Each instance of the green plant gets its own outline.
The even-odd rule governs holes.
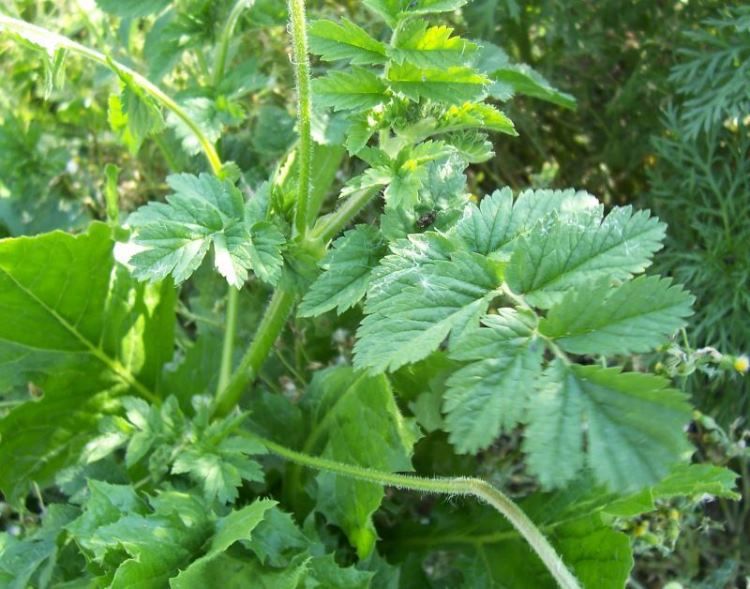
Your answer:
[[[622,587],[633,564],[629,541],[616,527],[672,497],[736,497],[732,471],[689,463],[691,448],[682,430],[692,416],[685,397],[661,376],[622,370],[630,355],[652,351],[686,323],[693,297],[668,279],[643,275],[664,238],[665,226],[650,214],[625,207],[608,211],[586,192],[500,189],[480,200],[469,194],[465,176],[468,165],[492,158],[487,132],[516,135],[512,122],[487,98],[504,90],[560,102],[571,101],[531,71],[428,20],[466,5],[466,0],[364,0],[390,34],[372,34],[348,19],[307,22],[303,0],[289,0],[298,139],[265,182],[248,189],[241,165],[222,160],[221,143],[192,109],[119,60],[18,19],[0,16],[0,26],[51,53],[68,52],[107,67],[116,74],[120,90],[109,102],[112,127],[131,150],[173,119],[183,148],[199,147],[208,166],[200,173],[170,174],[167,202],[148,202],[120,223],[116,168],[107,167],[107,218],[77,235],[59,232],[0,241],[0,306],[8,319],[0,325],[0,384],[5,414],[0,422],[0,489],[21,519],[12,532],[1,535],[0,578],[9,584],[180,587],[252,583],[268,587],[503,586]],[[386,498],[384,486],[430,494],[476,497],[493,509],[432,505],[427,515],[406,524],[401,516],[419,509],[400,496]],[[233,27],[246,2],[239,0],[228,12],[215,53],[214,87],[222,82]],[[140,18],[167,8],[168,1],[98,2],[121,17]],[[338,132],[352,157],[339,199],[328,204],[341,156],[324,138]],[[525,458],[520,506],[498,487],[521,453]],[[307,43],[325,61],[348,62],[312,80]],[[493,458],[489,450],[500,436],[515,436],[514,456]],[[257,328],[246,350],[234,353],[246,319]],[[175,39],[164,31],[185,24],[173,15],[156,39]]]

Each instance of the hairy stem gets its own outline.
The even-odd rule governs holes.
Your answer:
[[[472,496],[489,505],[505,517],[528,543],[542,561],[562,589],[582,589],[580,584],[539,529],[514,502],[498,489],[482,479],[461,477],[455,478],[429,478],[386,472],[338,462],[298,452],[249,432],[243,433],[257,441],[273,453],[303,466],[377,484],[403,489],[436,494]]]
[[[256,0],[237,0],[233,6],[225,23],[220,35],[218,48],[215,62],[213,70],[212,83],[215,89],[221,83],[226,67],[229,46],[235,29],[243,10],[252,6]]]
[[[66,37],[22,20],[0,15],[0,30],[5,30],[18,35],[48,51],[63,49],[70,51],[115,71],[121,72],[126,74],[158,103],[164,108],[174,113],[191,131],[195,136],[204,152],[214,174],[220,175],[222,168],[222,163],[214,146],[200,128],[182,108],[156,85],[134,70],[110,58],[104,54],[80,44]]]
[[[214,415],[221,416],[228,414],[238,403],[246,387],[254,380],[283,328],[295,302],[295,295],[293,291],[280,286],[275,291],[259,325],[253,340],[236,371],[222,391],[217,395],[214,406]]]
[[[299,144],[298,149],[299,159],[298,163],[299,177],[298,192],[295,213],[295,228],[298,234],[305,237],[308,227],[308,208],[311,188],[312,148],[311,127],[312,105],[310,69],[304,0],[289,0],[289,6],[292,41],[293,57],[297,90]]]

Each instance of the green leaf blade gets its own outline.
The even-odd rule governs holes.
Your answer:
[[[672,286],[671,280],[642,276],[612,289],[606,283],[590,289],[570,291],[558,304],[550,309],[548,315],[540,324],[540,332],[556,341],[566,351],[578,354],[625,354],[649,352],[662,343],[676,331],[685,325],[685,318],[691,314],[691,305],[695,299],[678,286]]]
[[[380,77],[369,70],[355,66],[347,71],[333,71],[324,77],[313,80],[313,90],[317,101],[324,106],[331,107],[335,110],[365,110],[373,107],[384,101],[386,97],[386,86]]]
[[[386,62],[386,48],[384,44],[374,39],[363,29],[349,20],[344,18],[338,23],[328,20],[318,20],[310,24],[309,30],[311,51],[319,55],[326,61],[348,60],[355,65],[380,65]]]

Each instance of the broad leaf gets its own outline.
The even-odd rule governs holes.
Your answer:
[[[111,397],[129,392],[138,395],[153,396],[158,387],[161,368],[173,355],[174,311],[174,289],[168,285],[160,288],[137,285],[122,267],[114,265],[110,229],[96,222],[85,235],[73,236],[57,232],[36,237],[0,240],[0,311],[4,319],[0,324],[0,390],[4,393],[27,386],[43,399],[19,405],[0,422],[0,487],[12,501],[25,492],[31,479],[42,485],[49,483],[55,472],[78,458],[79,450],[95,432],[97,423],[105,409],[112,410]]]
[[[679,286],[672,286],[670,279],[643,276],[613,288],[606,281],[585,289],[572,290],[555,306],[551,308],[540,324],[540,333],[556,340],[564,350],[578,354],[625,354],[649,352],[661,344],[678,329],[685,325],[685,318],[691,314],[691,305],[694,299]]]
[[[330,71],[325,77],[314,79],[313,86],[315,98],[321,105],[332,107],[336,110],[364,110],[375,106],[385,100],[386,85],[378,76],[369,70],[355,66],[346,71]]]
[[[668,382],[659,377],[638,373],[623,373],[619,369],[590,366],[567,365],[557,360],[548,369],[537,391],[530,399],[525,444],[530,469],[546,488],[563,486],[572,480],[586,464],[593,470],[597,480],[616,490],[634,490],[660,481],[689,447],[682,430],[690,418],[690,410],[683,394],[668,387]]]
[[[322,455],[337,461],[388,471],[407,471],[412,469],[410,460],[414,444],[418,438],[416,425],[402,416],[397,406],[387,379],[382,376],[372,377],[355,373],[351,368],[341,367],[317,374],[305,398],[314,424],[305,447],[306,451],[313,451],[322,445]],[[323,513],[330,522],[341,527],[363,559],[372,552],[377,536],[371,516],[379,507],[384,495],[383,488],[377,485],[345,478],[323,472],[317,475],[317,509]]]
[[[234,287],[241,288],[248,277],[248,270],[253,269],[261,278],[273,284],[279,279],[282,262],[280,249],[284,239],[277,229],[266,223],[251,225],[246,220],[245,203],[240,191],[228,181],[223,181],[204,173],[198,177],[187,174],[168,176],[168,183],[174,192],[167,199],[167,203],[152,202],[139,209],[129,217],[128,222],[135,230],[134,243],[144,249],[131,258],[135,276],[143,280],[160,280],[170,274],[178,284],[189,278],[202,262],[211,245],[214,251],[214,267]]]
[[[460,106],[451,106],[437,121],[436,133],[447,133],[472,129],[476,129],[499,132],[511,135],[517,135],[512,121],[503,113],[490,104],[467,102]]]
[[[298,315],[304,317],[316,316],[335,308],[340,314],[358,303],[365,295],[370,279],[370,275],[379,258],[379,254],[382,249],[381,238],[377,229],[368,225],[360,225],[346,233],[334,242],[332,248],[321,263],[324,270],[305,295],[300,305]]]
[[[319,55],[325,60],[329,61],[340,60],[347,60],[356,65],[376,65],[386,63],[386,45],[374,39],[363,29],[349,20],[344,18],[338,23],[328,20],[320,20],[312,22],[309,28],[311,51]]]
[[[602,221],[601,210],[570,216],[551,215],[537,225],[529,235],[521,237],[513,252],[506,278],[508,284],[516,293],[521,294],[533,305],[547,309],[557,303],[571,287],[589,285],[591,281],[606,277],[612,280],[624,280],[642,271],[651,264],[651,256],[661,248],[666,226],[649,215],[648,211],[633,212],[629,206],[614,209]]]
[[[461,38],[452,36],[453,29],[446,26],[438,26],[428,27],[427,23],[422,20],[415,20],[408,23],[397,36],[395,46],[390,53],[391,57],[398,63],[408,62],[420,68],[439,68],[461,66],[468,63],[477,49],[477,45]]]
[[[470,68],[459,66],[440,68],[420,68],[409,63],[397,64],[391,65],[388,71],[388,82],[392,89],[401,93],[413,101],[418,101],[423,98],[449,104],[462,104],[467,101],[480,99],[484,96],[486,85],[490,82],[487,78]]]

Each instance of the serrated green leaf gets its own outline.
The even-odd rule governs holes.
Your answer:
[[[298,315],[302,317],[313,317],[335,308],[340,315],[364,298],[369,282],[370,275],[379,258],[382,238],[376,228],[368,225],[360,225],[347,232],[333,243],[332,248],[321,263],[324,271],[305,295],[299,307]]]
[[[331,107],[335,110],[364,110],[375,106],[385,100],[386,85],[381,78],[371,71],[360,67],[355,66],[346,71],[331,71],[325,77],[314,79],[313,84],[313,89],[316,99],[321,105]]]
[[[596,209],[599,205],[597,200],[586,192],[571,190],[528,190],[521,192],[514,202],[512,190],[504,188],[483,199],[478,206],[471,204],[465,209],[463,217],[456,227],[455,231],[472,251],[486,255],[498,252],[511,252],[516,239],[532,230],[537,223],[553,212],[565,217]]]
[[[499,315],[489,315],[483,319],[483,327],[466,330],[458,341],[451,343],[451,355],[453,359],[472,362],[453,374],[446,382],[448,389],[444,397],[445,429],[449,434],[449,440],[460,453],[474,453],[489,446],[501,434],[517,426],[524,416],[529,396],[541,371],[543,346],[533,333],[533,324],[529,318],[511,309],[501,309]]]
[[[458,333],[484,313],[490,293],[499,285],[495,268],[484,257],[464,252],[456,252],[450,256],[450,261],[436,260],[413,265],[414,260],[398,260],[409,249],[398,246],[392,255],[385,258],[372,280],[365,309],[367,316],[358,329],[354,361],[355,367],[368,369],[373,373],[396,369],[403,365],[423,359],[437,348],[451,332]]]
[[[482,98],[485,93],[485,88],[489,82],[487,78],[468,67],[458,66],[442,68],[420,68],[409,63],[398,64],[394,62],[388,70],[388,82],[392,89],[402,94],[413,101],[418,101],[423,98],[448,104],[462,104],[466,102]]]
[[[700,497],[705,494],[735,500],[741,499],[741,495],[737,491],[737,480],[739,475],[730,469],[708,464],[680,464],[675,467],[669,475],[652,488],[654,499],[671,498],[679,496],[694,497]]]
[[[526,300],[537,307],[548,308],[559,302],[569,288],[588,284],[605,276],[612,280],[625,280],[642,271],[651,264],[651,256],[661,248],[666,226],[646,211],[633,212],[632,207],[615,207],[602,221],[600,211],[570,216],[551,215],[537,225],[531,233],[521,237],[513,252],[506,276],[507,282],[514,292],[525,295]]]
[[[459,37],[453,37],[453,28],[445,26],[437,26],[429,27],[424,20],[415,20],[407,23],[396,38],[395,46],[389,53],[391,58],[398,63],[408,62],[420,68],[440,68],[466,65],[472,58],[477,49],[477,45]]]
[[[363,29],[344,17],[339,23],[328,20],[318,20],[311,23],[309,29],[311,51],[319,55],[326,61],[343,60],[348,60],[355,65],[378,65],[386,62],[386,46],[373,38]]]
[[[22,404],[11,411],[0,422],[0,488],[12,502],[26,493],[31,479],[43,486],[50,482],[55,472],[76,460],[82,447],[96,432],[96,425],[107,407],[110,411],[113,396],[128,393],[153,395],[158,386],[161,367],[173,354],[175,290],[171,287],[147,287],[135,284],[123,267],[115,265],[112,253],[113,242],[107,225],[94,223],[86,234],[75,236],[57,232],[36,237],[0,240],[0,311],[4,319],[0,324],[0,390],[4,393],[28,387],[43,399]]]
[[[442,133],[461,131],[469,129],[476,129],[499,132],[511,135],[517,136],[513,122],[503,113],[490,104],[469,102],[459,106],[451,106],[440,118],[437,125],[436,131]]]
[[[530,469],[546,488],[563,486],[574,478],[586,463],[591,468],[598,481],[615,490],[634,490],[660,481],[689,447],[682,430],[690,418],[690,409],[683,394],[668,387],[668,382],[658,376],[636,373],[623,373],[619,369],[594,366],[570,366],[556,360],[548,369],[538,391],[530,398],[525,443]]]
[[[160,11],[170,4],[170,0],[96,0],[96,4],[104,11],[123,18],[141,17],[156,13]]]
[[[258,500],[239,510],[233,511],[217,521],[215,531],[207,550],[201,557],[195,560],[175,577],[170,580],[170,587],[177,589],[193,589],[197,587],[204,586],[210,577],[206,575],[209,564],[222,554],[233,544],[242,540],[250,540],[255,529],[263,520],[267,512],[276,505],[275,501],[265,499]]]
[[[525,64],[509,65],[488,74],[491,78],[497,82],[513,87],[514,92],[549,102],[570,110],[575,110],[577,105],[575,97],[567,93],[562,92],[556,89],[540,74]]]
[[[392,472],[412,470],[410,460],[415,442],[419,438],[416,425],[402,416],[397,406],[387,379],[382,376],[372,377],[355,373],[350,367],[340,367],[316,374],[305,398],[314,421],[314,425],[305,448],[323,445],[322,456],[341,462],[359,465]],[[330,473],[319,473],[317,477],[317,509],[323,513],[330,522],[341,527],[362,558],[366,557],[373,549],[377,536],[371,516],[379,507],[384,495],[383,488],[377,485],[336,476]],[[360,427],[365,422],[368,428]]]
[[[613,288],[605,281],[588,288],[569,291],[559,303],[551,308],[540,324],[540,333],[556,340],[564,350],[578,354],[628,354],[649,352],[662,343],[671,335],[685,324],[685,318],[692,313],[691,306],[695,299],[677,285],[673,286],[670,279],[642,276]]]
[[[253,269],[261,278],[273,283],[279,278],[281,263],[280,249],[283,239],[278,230],[262,222],[249,228],[245,220],[245,204],[241,192],[229,182],[220,180],[207,174],[202,174],[198,177],[187,174],[169,176],[167,180],[174,192],[167,197],[167,203],[150,203],[139,209],[129,217],[128,222],[135,231],[133,242],[145,249],[131,258],[135,276],[142,280],[159,280],[171,275],[178,284],[184,282],[200,265],[212,245],[214,250],[214,267],[234,288],[241,288],[248,276],[248,270]]]

